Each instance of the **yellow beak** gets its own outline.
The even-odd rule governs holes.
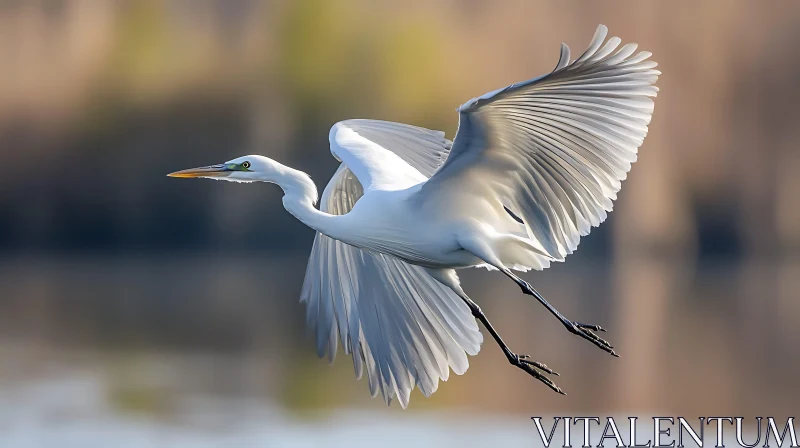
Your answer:
[[[210,177],[222,177],[227,176],[232,172],[226,166],[221,164],[219,165],[214,165],[188,169],[178,171],[168,174],[168,177],[185,178]]]

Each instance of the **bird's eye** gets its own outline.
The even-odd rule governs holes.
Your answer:
[[[244,161],[241,166],[245,169],[249,169],[251,165],[249,161]]]

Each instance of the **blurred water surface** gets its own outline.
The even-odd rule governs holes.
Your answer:
[[[512,347],[529,354],[562,372],[559,382],[571,395],[562,398],[532,384],[528,377],[509,367],[497,347],[487,343],[464,377],[455,376],[428,400],[415,393],[412,409],[460,408],[522,413],[546,409],[623,412],[632,408],[696,414],[756,415],[792,411],[794,396],[782,392],[794,388],[794,371],[800,364],[800,356],[791,344],[798,332],[793,322],[798,265],[759,263],[691,269],[671,261],[642,260],[616,269],[577,258],[532,278],[536,287],[568,315],[606,325],[623,358],[612,359],[565,331],[543,308],[495,273],[479,270],[462,271],[464,282]],[[260,398],[300,412],[320,410],[334,411],[339,406],[383,407],[380,400],[369,400],[365,381],[354,381],[349,357],[341,354],[331,367],[313,354],[313,340],[304,328],[304,306],[298,302],[304,260],[267,260],[260,257],[175,256],[154,258],[106,257],[13,260],[2,264],[0,283],[10,295],[2,304],[2,378],[6,385],[77,367],[107,375],[115,389],[109,392],[118,404],[156,413],[183,393],[217,393],[223,396]],[[619,277],[626,278],[625,288],[616,287]]]

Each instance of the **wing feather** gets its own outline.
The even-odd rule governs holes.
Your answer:
[[[524,222],[525,234],[535,247],[542,246],[552,259],[561,260],[577,248],[580,238],[605,220],[647,133],[658,88],[654,85],[660,75],[648,52],[635,53],[637,46],[629,43],[618,49],[621,39],[614,37],[606,41],[607,28],[600,24],[586,52],[573,62],[569,63],[569,49],[563,43],[556,69],[548,75],[511,85],[470,100],[459,108],[459,129],[450,154],[443,166],[423,186],[418,194],[423,203],[442,204],[465,204],[471,201],[497,201],[496,210],[505,208]],[[507,219],[508,232],[517,234],[520,223]],[[547,266],[547,257],[538,255],[542,266]]]
[[[360,379],[366,370],[371,396],[381,393],[388,404],[396,396],[402,407],[407,407],[411,390],[417,385],[426,397],[436,391],[439,380],[448,380],[450,369],[462,375],[468,368],[467,354],[477,354],[483,338],[471,313],[461,299],[421,268],[386,255],[365,251],[317,233],[307,268],[301,299],[307,306],[307,321],[316,331],[317,355],[334,360],[339,339],[345,352],[352,354],[355,374]],[[377,170],[405,168],[385,163],[361,163],[366,153],[369,157],[398,158],[426,179],[440,166],[452,146],[441,132],[396,123],[368,120],[349,120],[335,124],[331,134],[332,152],[342,163],[325,189],[320,204],[321,210],[334,214],[347,214],[365,191],[364,183],[385,182],[394,174]],[[393,154],[381,154],[382,150]]]

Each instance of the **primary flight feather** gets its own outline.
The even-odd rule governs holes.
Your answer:
[[[415,386],[428,397],[452,371],[462,375],[468,368],[467,355],[477,355],[483,339],[475,319],[479,319],[512,364],[562,394],[548,375],[556,374],[549,367],[510,350],[480,308],[462,289],[455,269],[481,266],[501,271],[548,309],[569,330],[616,357],[612,346],[596,334],[603,328],[568,320],[512,270],[544,269],[553,261],[561,261],[577,247],[579,240],[605,219],[648,131],[659,72],[648,51],[635,54],[636,44],[623,45],[616,36],[606,41],[607,27],[600,25],[586,52],[571,62],[569,48],[563,44],[557,66],[550,74],[487,93],[459,106],[459,128],[453,143],[443,133],[405,124],[373,120],[345,120],[334,125],[329,135],[331,152],[342,163],[323,192],[318,210],[316,186],[306,174],[259,155],[244,156],[222,164],[174,172],[172,177],[202,177],[244,182],[271,182],[284,189],[283,206],[302,222],[317,231],[300,298],[307,306],[307,321],[315,330],[318,355],[334,359],[339,342],[352,357],[357,378],[366,374],[372,396],[381,394],[388,405],[395,396],[404,409]]]

